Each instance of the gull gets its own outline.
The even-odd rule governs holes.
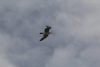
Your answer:
[[[49,34],[53,34],[52,33],[48,31],[52,28],[51,27],[46,25],[47,28],[45,28],[44,32],[41,32],[39,33],[44,35],[43,36],[40,40],[41,41],[48,37]]]

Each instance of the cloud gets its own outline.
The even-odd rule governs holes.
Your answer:
[[[99,30],[100,26],[99,19],[98,19],[100,12],[98,11],[100,11],[99,7],[95,6],[94,5],[92,1],[92,3],[88,0],[87,2],[83,1],[82,1],[76,0],[78,1],[68,1],[66,2],[70,4],[66,4],[64,0],[65,4],[63,3],[61,4],[65,6],[60,7],[62,8],[62,10],[60,13],[59,11],[56,18],[58,19],[56,20],[59,24],[57,28],[58,28],[57,32],[64,38],[60,38],[63,39],[65,42],[66,40],[66,46],[65,48],[61,48],[61,45],[64,45],[62,44],[58,47],[61,49],[55,48],[55,49],[54,53],[50,60],[49,61],[46,65],[45,67],[67,67],[65,66],[72,67],[81,67],[79,66],[84,67],[97,67],[95,66],[99,67],[99,64],[98,63],[100,62],[98,50],[99,52],[100,50],[97,49],[100,48],[99,43],[100,38],[100,34]],[[71,44],[73,45],[70,49],[71,50],[68,50],[68,46],[69,48]],[[97,4],[97,6],[99,2],[98,0],[94,2]],[[70,40],[71,36],[73,39],[72,38],[70,42]],[[73,46],[77,46],[78,47],[74,47]],[[59,39],[61,43],[61,41],[59,38],[58,41]],[[64,1],[59,1],[62,2]],[[63,27],[60,26],[62,25]],[[97,59],[98,57],[98,61]]]
[[[77,44],[79,43],[74,44],[76,43],[72,44],[68,44],[68,46],[66,47],[62,47],[56,48],[54,52],[52,58],[51,56],[49,60],[46,64],[45,67],[52,67],[50,66],[55,67],[67,67],[65,66],[74,67],[72,66],[77,67],[81,67],[79,66],[84,67],[84,66],[87,67],[97,67],[95,66],[99,67],[100,63],[99,65],[100,62],[99,53],[100,50],[99,49],[100,46],[95,45],[97,46],[93,45],[95,44],[90,44],[90,45],[85,43],[85,47],[82,43]]]
[[[9,35],[4,34],[0,34],[0,66],[3,67],[7,67],[5,66],[12,67],[18,67],[16,66],[10,62],[11,61],[7,58],[6,53],[9,47],[8,43],[9,44],[11,44],[10,40],[8,39],[10,39]]]
[[[100,67],[100,60],[99,55],[100,49],[99,51],[100,45],[99,47],[100,41],[100,34],[99,30],[100,26],[99,19],[100,15],[100,10],[99,6],[100,6],[99,0],[92,1],[88,0],[49,0],[51,1],[45,0],[18,0],[8,0],[0,0],[0,58],[1,62],[0,66],[3,67],[6,65],[9,67],[33,67],[31,66],[38,67],[67,67],[65,66],[72,67]],[[39,42],[40,38],[43,36],[38,33],[43,31],[45,27],[45,25],[49,25],[53,28],[49,31],[51,31],[54,33],[48,37],[48,38],[41,42]]]
[[[18,67],[10,63],[10,61],[2,57],[0,57],[0,66],[3,67],[7,67],[5,66],[10,67]]]

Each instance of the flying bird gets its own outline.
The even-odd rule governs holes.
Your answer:
[[[40,32],[40,34],[43,34],[43,37],[39,40],[41,41],[48,37],[49,34],[53,34],[52,33],[48,31],[52,28],[49,26],[45,26],[48,28],[45,28],[44,32]]]

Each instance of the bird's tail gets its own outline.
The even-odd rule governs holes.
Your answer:
[[[43,34],[43,32],[40,32],[40,34]]]

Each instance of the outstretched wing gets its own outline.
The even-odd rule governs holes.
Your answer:
[[[41,41],[48,37],[48,35],[44,35],[40,40]]]

